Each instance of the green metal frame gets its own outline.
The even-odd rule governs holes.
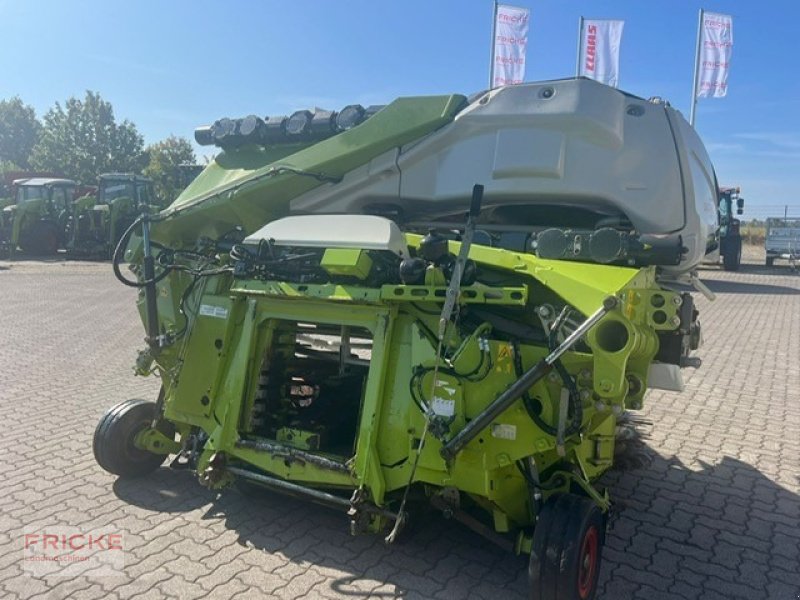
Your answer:
[[[303,285],[278,281],[233,280],[224,275],[211,278],[198,290],[195,305],[200,307],[181,343],[161,351],[155,358],[165,386],[164,418],[184,428],[201,427],[209,436],[196,471],[203,474],[217,455],[267,474],[316,488],[361,489],[377,506],[392,506],[398,492],[409,483],[415,453],[427,421],[409,397],[409,382],[416,369],[429,369],[420,383],[428,403],[436,354],[430,331],[435,331],[445,288],[438,286]],[[529,528],[536,518],[526,481],[516,464],[532,458],[543,477],[542,497],[569,489],[579,489],[607,511],[608,499],[590,483],[612,465],[616,417],[625,406],[640,406],[647,382],[647,370],[658,348],[656,331],[674,329],[679,295],[656,286],[654,269],[637,269],[541,260],[535,256],[476,246],[470,255],[481,267],[512,272],[521,284],[507,287],[471,286],[461,290],[460,303],[525,309],[535,300],[561,299],[589,314],[607,294],[617,295],[621,304],[592,330],[585,340],[593,352],[569,352],[562,358],[566,369],[574,374],[584,402],[583,433],[566,439],[565,448],[558,448],[554,437],[536,427],[519,400],[448,465],[440,456],[441,440],[428,437],[412,481],[437,488],[455,487],[489,512],[497,531],[506,532]],[[367,329],[373,335],[373,347],[353,456],[319,455],[346,465],[347,469],[331,470],[309,462],[287,460],[283,453],[241,446],[243,418],[252,406],[259,365],[258,358],[274,342],[281,323],[309,322]],[[493,337],[489,325],[464,338],[451,328],[446,343],[457,372],[478,371],[472,381],[444,371],[437,377],[440,385],[450,388],[455,415],[449,426],[454,434],[516,379],[512,344]],[[183,274],[173,274],[159,285],[159,310],[167,329],[178,329],[181,321],[173,298],[186,284]],[[542,419],[555,424],[562,383],[552,376],[532,387],[530,393],[542,402]],[[152,451],[177,450],[151,431],[138,438],[139,445]],[[528,368],[548,352],[543,345],[521,344],[522,362]],[[210,484],[219,487],[229,484],[232,477],[222,476]],[[484,352],[489,356],[490,369],[478,369]],[[407,235],[410,246],[418,244],[418,237]],[[638,380],[635,393],[630,393],[632,377]]]
[[[497,532],[515,536],[516,551],[528,551],[541,502],[557,492],[581,493],[607,512],[610,500],[591,483],[613,464],[617,417],[627,408],[640,408],[647,388],[649,369],[659,349],[659,334],[679,328],[682,296],[657,284],[655,268],[637,268],[540,259],[530,254],[474,245],[469,253],[484,281],[460,288],[456,312],[490,313],[541,331],[538,307],[571,306],[577,320],[590,316],[612,295],[618,302],[560,361],[575,383],[583,412],[579,430],[561,438],[553,434],[571,387],[554,371],[529,387],[527,402],[517,399],[447,463],[440,454],[441,447],[518,380],[518,366],[529,370],[551,352],[547,342],[500,330],[502,325],[485,322],[468,332],[449,321],[439,348],[439,316],[448,290],[442,269],[428,265],[423,285],[368,285],[371,259],[362,249],[332,249],[322,261],[333,281],[324,285],[234,277],[229,273],[209,275],[196,282],[187,272],[174,271],[154,286],[161,334],[170,343],[141,352],[135,371],[160,376],[164,392],[161,419],[171,422],[179,433],[172,444],[153,428],[137,436],[136,444],[152,452],[167,453],[186,448],[200,430],[207,436],[195,469],[202,483],[217,488],[230,484],[234,477],[226,465],[305,486],[354,494],[353,505],[373,506],[367,529],[379,531],[409,484],[416,484],[434,499],[454,490],[485,513]],[[152,239],[171,248],[201,249],[208,239],[218,240],[238,226],[248,234],[270,221],[289,214],[291,201],[309,190],[338,182],[346,173],[450,123],[466,100],[460,95],[397,100],[358,126],[313,145],[305,143],[267,148],[248,146],[224,151],[152,225]],[[294,347],[293,326],[298,323],[316,323],[370,331],[372,347],[351,454],[333,455],[312,446],[314,431],[282,431],[275,440],[258,439],[249,423],[264,352]],[[133,237],[125,257],[136,266],[142,262],[141,239]],[[434,432],[422,405],[440,410]],[[412,254],[420,247],[422,236],[405,233]],[[461,244],[452,240],[448,251],[457,256]],[[139,296],[139,309],[146,322],[144,294]]]

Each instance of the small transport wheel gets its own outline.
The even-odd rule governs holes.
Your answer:
[[[534,532],[529,568],[529,576],[532,600],[591,600],[596,596],[602,548],[605,535],[605,519],[601,511],[590,499],[574,494],[563,494],[550,498],[543,508]]]
[[[766,266],[768,267],[772,267],[774,263],[775,257],[770,257],[769,255],[766,259]]]
[[[134,445],[134,439],[137,434],[150,426],[155,415],[156,404],[145,400],[131,399],[120,403],[109,409],[100,420],[95,431],[93,441],[93,450],[96,461],[104,470],[121,477],[138,477],[154,471],[164,462],[166,455],[157,454],[138,448]],[[174,428],[166,423],[162,432],[169,436],[174,435]]]

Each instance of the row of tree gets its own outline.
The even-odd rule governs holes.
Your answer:
[[[196,158],[190,142],[182,137],[171,136],[159,142],[145,146],[143,137],[132,122],[126,119],[117,123],[111,103],[102,99],[99,93],[88,91],[83,99],[71,97],[62,105],[57,102],[39,121],[34,109],[17,96],[0,101],[0,172],[19,170],[32,170],[58,173],[86,184],[93,184],[99,174],[109,172],[128,172],[141,173],[153,179],[158,194],[163,200],[172,201],[181,188],[177,165],[195,164]]]

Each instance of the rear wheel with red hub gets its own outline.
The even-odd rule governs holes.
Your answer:
[[[587,498],[573,494],[563,494],[549,498],[542,510],[535,529],[529,566],[529,575],[531,586],[531,599],[536,600],[592,600],[596,595],[602,547],[605,531],[605,519],[599,508]]]

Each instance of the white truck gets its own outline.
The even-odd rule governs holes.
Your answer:
[[[796,262],[800,257],[800,218],[768,218],[766,222],[766,235],[765,239],[766,259],[766,266],[772,266],[776,258],[788,260],[792,266],[796,267]]]

